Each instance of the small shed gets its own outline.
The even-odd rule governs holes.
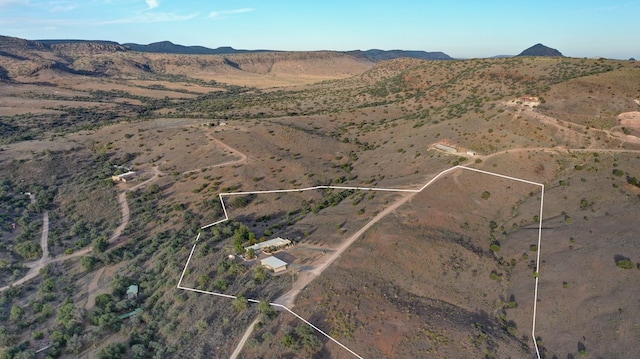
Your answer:
[[[261,260],[261,265],[268,269],[273,271],[275,273],[284,272],[287,268],[287,263],[278,258],[273,256],[269,256]]]
[[[127,295],[127,299],[132,300],[136,299],[138,298],[139,290],[138,285],[130,285],[127,290],[126,295]]]

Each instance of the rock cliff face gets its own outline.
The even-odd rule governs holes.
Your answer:
[[[6,81],[31,82],[46,72],[46,76],[82,76],[109,77],[125,75],[172,75],[191,76],[195,74],[206,77],[229,73],[241,73],[257,75],[281,75],[302,74],[325,79],[346,77],[361,73],[372,67],[375,62],[364,57],[351,55],[343,52],[325,51],[299,52],[275,52],[263,51],[238,53],[238,51],[222,55],[200,55],[133,51],[126,46],[107,41],[57,40],[33,41],[10,37],[0,36],[0,78]],[[179,45],[172,45],[169,50]]]
[[[63,43],[51,45],[49,46],[52,51],[68,55],[89,55],[105,53],[122,52],[129,51],[126,47],[115,43],[87,42],[79,42],[77,43]]]
[[[564,55],[556,49],[551,48],[539,43],[525,50],[517,56],[531,56],[554,57],[561,57]]]

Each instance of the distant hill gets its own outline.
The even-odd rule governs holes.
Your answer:
[[[56,78],[75,76],[101,77],[128,76],[173,76],[196,77],[210,81],[216,81],[228,74],[233,74],[242,85],[249,83],[255,86],[255,79],[261,79],[261,86],[288,84],[313,82],[348,77],[364,72],[374,66],[374,62],[365,58],[334,51],[290,52],[257,50],[253,51],[233,49],[229,47],[214,49],[196,46],[190,47],[164,42],[147,45],[137,45],[146,52],[134,51],[130,47],[111,41],[66,40],[52,40],[34,41],[11,37],[0,36],[0,82],[13,82],[20,83],[41,82]],[[263,78],[267,73],[270,77],[268,81]],[[305,80],[299,80],[303,74]]]
[[[209,48],[202,46],[186,46],[173,43],[169,41],[163,41],[152,43],[147,45],[131,43],[126,43],[122,45],[133,51],[153,53],[187,54],[209,55],[232,54],[248,53],[269,52],[275,52],[275,50],[238,50],[231,47],[219,47],[215,49]]]
[[[216,55],[239,54],[270,52],[282,52],[284,51],[263,49],[253,50],[239,50],[232,47],[219,47],[214,49],[202,46],[185,46],[166,41],[157,42],[145,45],[144,44],[128,43],[121,44],[111,41],[68,40],[38,40],[36,41],[46,45],[76,44],[85,43],[96,43],[106,45],[117,45],[122,46],[132,51],[151,53],[184,54],[203,55]],[[401,50],[388,50],[373,49],[364,51],[360,50],[344,51],[342,53],[356,57],[363,58],[373,62],[383,61],[406,57],[427,60],[453,60],[453,58],[442,52],[413,51]]]
[[[50,46],[52,45],[67,44],[83,44],[88,43],[106,45],[119,46],[120,44],[116,42],[112,41],[102,40],[85,40],[63,39],[47,39],[43,40],[34,40],[42,44]]]
[[[398,58],[413,58],[425,60],[455,60],[451,57],[443,52],[409,51],[405,50],[389,50],[371,49],[366,51],[356,50],[344,52],[347,54],[358,57],[363,57],[373,62],[376,62],[390,60]]]
[[[555,49],[546,46],[539,43],[525,50],[516,56],[532,56],[553,57],[563,57],[563,54],[559,51]]]

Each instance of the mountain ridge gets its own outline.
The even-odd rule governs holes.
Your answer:
[[[103,45],[121,46],[131,51],[150,53],[185,54],[186,55],[216,55],[239,54],[271,52],[299,52],[297,51],[287,51],[267,49],[257,49],[253,50],[243,49],[238,49],[228,46],[223,46],[216,48],[211,48],[197,45],[189,46],[174,43],[170,41],[163,41],[146,44],[128,43],[118,43],[113,41],[103,40],[98,40],[57,39],[53,40],[27,40],[41,43],[47,46],[53,46],[65,44],[84,44],[95,43]],[[420,50],[403,50],[399,49],[387,50],[376,49],[362,50],[352,50],[344,51],[326,50],[328,51],[347,54],[352,56],[365,58],[371,61],[376,62],[389,60],[397,58],[406,57],[427,60],[453,60],[454,58],[443,52],[438,51],[432,52]],[[318,52],[316,51],[301,51],[304,52]]]

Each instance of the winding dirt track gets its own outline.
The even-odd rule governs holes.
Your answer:
[[[25,276],[6,286],[0,287],[0,292],[5,290],[12,286],[18,286],[36,277],[40,274],[40,270],[49,263],[59,262],[89,254],[92,250],[92,247],[87,247],[68,255],[51,258],[48,251],[48,212],[45,211],[43,217],[43,232],[41,241],[41,245],[43,249],[43,256],[37,261],[26,263],[26,266],[30,268]],[[153,176],[146,180],[121,192],[118,196],[118,202],[120,206],[121,214],[121,221],[108,240],[109,244],[116,243],[129,223],[130,211],[126,196],[127,192],[136,190],[157,180],[162,173],[157,166],[152,168]],[[189,173],[199,171],[206,168],[214,168],[242,163],[248,161],[248,156],[212,136],[207,136],[218,145],[239,158],[226,162],[184,172]],[[89,293],[95,293],[98,281],[104,271],[98,271],[89,286]],[[30,195],[31,201],[35,201],[35,195]],[[87,306],[92,303],[90,297]]]
[[[95,299],[97,295],[98,283],[99,280],[102,275],[103,274],[106,267],[103,266],[95,273],[94,277],[91,282],[88,289],[88,297],[87,302],[85,305],[85,309],[88,310],[92,308],[95,304]]]
[[[37,261],[26,263],[26,266],[30,268],[26,275],[9,285],[0,288],[0,291],[4,291],[10,287],[20,285],[36,277],[40,274],[40,270],[48,264],[86,255],[91,252],[92,248],[87,247],[68,255],[65,255],[53,258],[49,256],[48,247],[48,231],[49,227],[48,212],[45,211],[43,217],[43,231],[41,240],[41,244],[43,251],[43,256]],[[109,243],[111,244],[116,242],[128,224],[129,220],[129,209],[126,197],[126,192],[135,190],[156,180],[161,173],[156,166],[153,169],[153,176],[147,180],[127,189],[118,195],[118,201],[120,206],[122,217],[121,222],[109,239]]]
[[[312,281],[319,276],[332,264],[358,239],[368,230],[374,225],[402,205],[414,197],[418,193],[403,193],[394,203],[386,208],[348,238],[333,252],[310,270],[308,271],[300,272],[300,275],[293,285],[291,290],[275,300],[274,303],[283,305],[289,308],[294,306],[295,299],[302,289],[308,285]]]

